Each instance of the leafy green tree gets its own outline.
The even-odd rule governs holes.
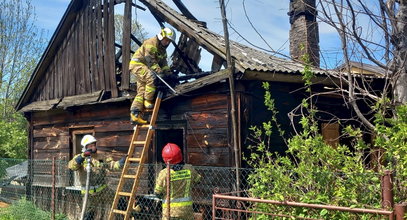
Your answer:
[[[26,123],[22,116],[13,109],[26,85],[46,45],[45,39],[43,36],[43,31],[39,31],[35,24],[35,11],[30,0],[0,0],[0,125],[0,157],[13,157],[17,158],[26,157],[25,149],[26,147]]]
[[[0,143],[1,147],[0,150],[0,154],[2,158],[27,158],[27,147],[28,141],[27,134],[25,124],[26,126],[26,121],[20,113],[15,112],[11,117],[11,119],[7,120],[0,120]]]

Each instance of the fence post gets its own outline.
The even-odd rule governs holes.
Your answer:
[[[212,220],[215,220],[216,214],[215,216],[215,212],[216,208],[215,210],[216,202],[215,196],[216,195],[212,194]]]
[[[55,220],[55,181],[56,177],[55,166],[55,160],[56,162],[55,155],[52,159],[52,183],[51,200],[51,219],[54,220]]]
[[[28,179],[26,183],[26,194],[27,200],[34,201],[32,198],[32,192],[31,187],[32,189],[33,175],[33,160],[29,159],[27,160],[28,164],[27,167],[27,171]]]
[[[393,188],[392,173],[390,170],[386,170],[385,169],[384,174],[381,178],[381,182],[382,200],[382,208],[386,209],[390,209],[392,208],[394,204],[393,197]]]
[[[407,202],[402,203],[396,204],[395,203],[394,210],[395,220],[404,220],[404,217],[406,213],[405,214],[406,210]]]

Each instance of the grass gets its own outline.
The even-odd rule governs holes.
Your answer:
[[[0,219],[3,220],[33,220],[31,219],[40,220],[47,220],[51,219],[51,212],[45,211],[42,210],[36,207],[32,202],[27,200],[24,197],[11,205],[8,206],[0,209]],[[57,214],[55,217],[56,220],[68,220],[68,219],[65,215],[61,214]]]

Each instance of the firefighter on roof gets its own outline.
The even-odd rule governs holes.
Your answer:
[[[137,83],[137,94],[132,103],[130,110],[130,117],[132,124],[144,124],[148,122],[142,118],[140,112],[142,112],[144,108],[150,109],[154,107],[154,95],[156,90],[155,79],[157,74],[163,77],[171,74],[170,68],[167,63],[167,56],[166,49],[171,41],[175,41],[176,37],[173,29],[168,27],[161,29],[160,33],[154,37],[147,40],[139,47],[132,57],[129,67],[131,73],[135,74]]]
[[[85,187],[86,183],[86,171],[85,169],[88,162],[87,162],[86,158],[91,157],[91,170],[89,184],[89,196],[87,208],[84,219],[89,220],[95,219],[95,211],[98,207],[102,207],[106,204],[111,204],[111,198],[114,193],[108,187],[106,181],[106,174],[107,170],[118,170],[122,168],[124,164],[126,157],[121,158],[119,161],[113,161],[111,157],[105,158],[100,154],[97,153],[96,140],[94,136],[90,135],[85,135],[81,141],[82,149],[82,153],[74,156],[72,160],[70,160],[68,164],[68,168],[79,173],[79,180],[81,184],[81,193],[84,194],[86,193]]]
[[[193,219],[193,202],[191,193],[193,185],[200,181],[201,177],[191,165],[182,163],[183,160],[181,150],[176,144],[169,143],[162,149],[162,156],[165,163],[171,163],[170,178],[170,215],[171,219],[177,219],[188,220]],[[162,169],[157,178],[154,192],[155,194],[165,198],[166,190],[166,183],[167,169]],[[163,200],[162,219],[168,219],[167,201]]]

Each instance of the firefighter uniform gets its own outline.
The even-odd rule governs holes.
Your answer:
[[[191,192],[192,186],[198,182],[201,177],[190,164],[186,164],[179,170],[174,170],[174,168],[171,168],[170,173],[170,214],[171,218],[187,220],[193,219],[193,202]],[[166,190],[166,183],[167,169],[162,169],[159,174],[156,181],[155,194],[159,195],[162,194],[165,198]],[[168,219],[167,202],[163,199],[162,219]],[[174,165],[177,166],[183,166],[181,165]]]
[[[89,195],[87,205],[87,211],[84,219],[95,219],[95,210],[99,209],[107,204],[111,204],[112,195],[115,193],[108,187],[106,180],[106,174],[108,170],[119,170],[122,166],[121,161],[115,161],[111,158],[104,158],[99,154],[93,153],[91,157],[91,171],[89,185]],[[81,186],[81,193],[85,195],[86,180],[87,172],[86,174],[87,159],[83,157],[83,154],[77,154],[73,159],[68,162],[68,168],[74,171],[77,171],[79,175],[79,179]],[[78,161],[84,161],[82,163],[78,163]]]
[[[167,58],[166,47],[162,46],[157,36],[156,36],[145,41],[137,50],[132,57],[129,67],[131,73],[135,74],[137,82],[137,94],[132,103],[130,110],[135,111],[143,111],[145,101],[152,103],[154,98],[156,87],[154,83],[156,77],[152,71],[156,72],[158,74],[170,74],[170,69],[167,63]]]

